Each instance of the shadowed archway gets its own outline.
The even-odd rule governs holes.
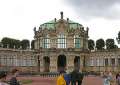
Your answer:
[[[79,56],[75,56],[74,61],[74,70],[75,70],[79,71],[80,67],[80,57]]]
[[[64,55],[59,55],[57,61],[57,68],[58,72],[63,71],[67,70],[66,69],[66,56]]]

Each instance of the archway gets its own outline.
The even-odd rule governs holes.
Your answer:
[[[75,70],[79,71],[80,67],[80,57],[79,56],[75,56],[74,61],[74,70]]]
[[[59,55],[57,61],[57,68],[58,72],[65,71],[66,69],[66,56],[64,55]]]
[[[50,70],[49,71],[50,63],[50,58],[48,56],[44,56],[43,61],[44,68],[44,72],[49,72]]]

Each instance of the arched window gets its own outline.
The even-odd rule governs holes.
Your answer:
[[[76,48],[80,48],[80,39],[79,35],[74,35],[74,47]]]
[[[58,41],[57,39],[58,48],[66,48],[66,36],[65,35],[61,33],[61,34],[58,35]]]
[[[43,40],[43,48],[50,48],[50,39],[48,35],[46,35]]]

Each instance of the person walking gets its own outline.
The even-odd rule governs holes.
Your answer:
[[[103,85],[110,85],[111,77],[110,77],[108,72],[105,72],[103,76]]]
[[[57,79],[57,85],[66,85],[66,82],[64,78],[64,74],[66,73],[66,63],[63,63],[63,59],[67,58],[66,57],[66,56],[62,54],[58,56],[59,60],[58,66],[59,68],[59,72],[60,74]]]
[[[0,85],[10,85],[6,83],[6,78],[7,74],[3,71],[1,71],[0,74]]]
[[[82,81],[84,77],[82,73],[80,71],[79,73],[80,65],[80,60],[77,56],[74,60],[74,69],[72,73],[71,71],[71,85],[82,85]]]
[[[19,81],[17,79],[18,73],[19,75],[19,70],[15,69],[13,69],[11,73],[12,73],[12,78],[10,80],[10,85],[20,85]]]
[[[61,71],[60,74],[60,75],[57,79],[57,85],[66,85],[66,82],[64,78],[65,71]]]
[[[120,85],[120,71],[116,76],[116,84],[119,85]]]

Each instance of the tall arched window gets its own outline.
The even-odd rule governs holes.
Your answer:
[[[66,48],[66,36],[65,35],[61,33],[61,34],[58,35],[58,41],[57,39],[58,48]]]
[[[76,48],[80,48],[80,39],[79,35],[74,35],[74,47]]]
[[[50,48],[50,39],[48,35],[46,35],[43,40],[43,48]]]

